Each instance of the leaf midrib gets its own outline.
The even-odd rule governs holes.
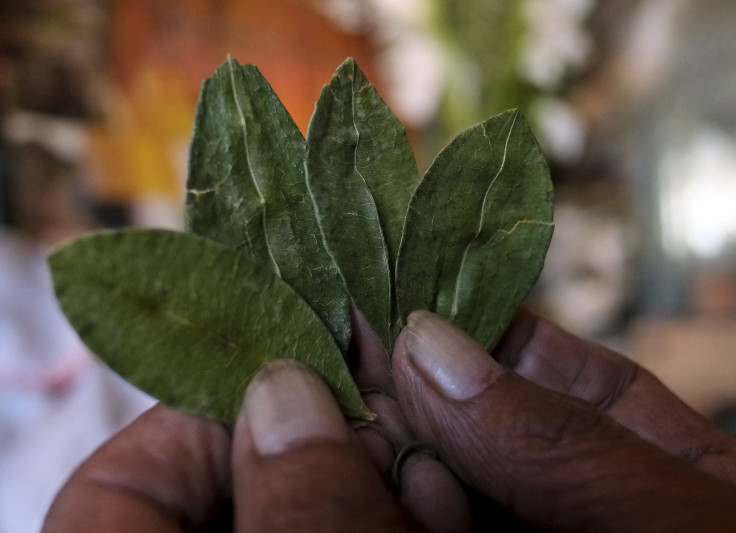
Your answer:
[[[273,251],[269,239],[269,234],[267,228],[267,204],[254,170],[251,157],[250,148],[248,142],[248,134],[246,118],[238,95],[237,84],[235,77],[235,69],[233,65],[236,64],[233,58],[229,57],[228,64],[233,98],[238,114],[239,121],[243,131],[243,142],[248,172],[258,195],[262,210],[261,214],[264,231],[264,235],[265,247],[268,252],[269,258],[276,275],[281,279],[281,274],[280,269],[273,254]]]
[[[170,307],[140,295],[123,286],[112,283],[103,277],[97,276],[86,270],[76,270],[81,273],[80,277],[89,283],[94,284],[131,301],[137,306],[158,315],[170,318],[183,326],[202,331],[204,335],[223,345],[234,349],[250,358],[257,357],[260,364],[265,364],[268,360],[259,354],[258,350],[250,351],[240,344],[230,339],[222,333],[207,327],[175,311]],[[71,270],[69,269],[54,267],[58,271]]]
[[[460,283],[463,278],[463,270],[466,264],[470,248],[478,238],[482,231],[484,223],[487,202],[492,188],[503,171],[505,167],[509,143],[517,119],[519,114],[517,110],[515,114],[506,137],[502,159],[498,170],[486,189],[480,209],[479,223],[473,238],[469,240],[464,250],[462,258],[457,273],[450,316],[450,320],[454,320],[457,315],[459,302]],[[481,126],[484,135],[487,139],[487,135],[484,122]]]
[[[352,72],[350,77],[351,83],[351,114],[352,124],[356,134],[356,139],[354,147],[354,158],[353,163],[356,173],[362,181],[371,203],[371,207],[376,221],[382,245],[383,257],[382,263],[385,269],[388,289],[386,301],[388,305],[384,316],[388,317],[385,323],[385,337],[390,345],[392,341],[391,325],[393,321],[392,297],[394,281],[392,274],[391,262],[388,256],[388,247],[385,232],[379,216],[377,206],[374,195],[365,178],[358,168],[358,152],[361,138],[361,134],[357,124],[355,113],[356,92],[356,66],[353,61],[352,68]]]

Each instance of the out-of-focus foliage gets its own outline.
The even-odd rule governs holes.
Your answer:
[[[519,63],[523,49],[526,26],[523,14],[525,0],[468,0],[461,2],[450,0],[435,0],[436,25],[438,33],[457,60],[459,75],[447,92],[442,106],[442,118],[450,129],[459,129],[467,126],[475,117],[491,115],[516,106],[525,114],[538,91],[520,75]]]

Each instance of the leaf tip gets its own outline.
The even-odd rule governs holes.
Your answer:
[[[346,76],[350,81],[362,75],[362,71],[358,65],[354,57],[350,56],[349,55],[337,69],[337,76],[339,77]]]
[[[358,422],[371,422],[375,421],[378,417],[378,415],[370,410],[363,404],[359,411],[346,413],[346,415],[349,419],[354,420]]]

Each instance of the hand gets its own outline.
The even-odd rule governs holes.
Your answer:
[[[46,520],[43,532],[130,532],[149,533],[203,531],[214,532],[337,531],[406,531],[404,518],[325,385],[309,368],[289,359],[272,363],[263,369],[250,385],[239,417],[232,434],[222,425],[160,405],[150,410],[106,444],[77,470],[54,502]],[[231,524],[234,506],[237,524]]]
[[[294,363],[272,363],[251,385],[232,439],[223,426],[162,407],[153,409],[117,436],[82,466],[59,495],[49,515],[44,531],[229,531],[231,493],[239,531],[407,531],[407,514],[431,531],[457,531],[509,519],[508,512],[541,529],[704,531],[736,530],[736,446],[733,438],[718,431],[685,407],[649,374],[606,349],[585,343],[530,315],[522,315],[510,330],[494,360],[464,334],[433,314],[415,313],[399,339],[393,355],[394,383],[387,383],[377,365],[364,361],[355,369],[358,380],[384,382],[383,392],[370,395],[367,400],[380,412],[379,423],[362,427],[356,433],[384,475],[396,452],[418,435],[439,457],[423,453],[405,454],[396,469],[398,506],[344,422],[326,389],[312,374]]]
[[[400,339],[393,354],[394,379],[399,400],[408,421],[423,441],[430,442],[456,475],[473,490],[509,510],[522,521],[543,530],[642,531],[736,531],[736,439],[718,430],[685,406],[649,373],[614,353],[571,336],[551,324],[524,313],[515,322],[492,360],[467,336],[443,320],[427,313],[416,313]],[[493,521],[497,513],[486,502],[473,506],[477,518]]]

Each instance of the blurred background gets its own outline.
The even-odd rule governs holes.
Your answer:
[[[0,533],[37,532],[49,501],[70,471],[101,442],[151,404],[151,399],[131,388],[95,362],[66,323],[55,303],[45,262],[47,251],[63,240],[95,228],[134,225],[181,228],[188,145],[200,83],[231,53],[239,62],[257,64],[304,132],[321,88],[344,58],[353,55],[407,128],[422,171],[437,151],[461,130],[507,108],[518,107],[528,116],[550,162],[556,195],[556,229],[543,274],[528,304],[573,332],[618,349],[653,371],[691,406],[732,431],[736,420],[736,36],[736,2],[725,0],[287,0],[0,0],[0,480]]]

